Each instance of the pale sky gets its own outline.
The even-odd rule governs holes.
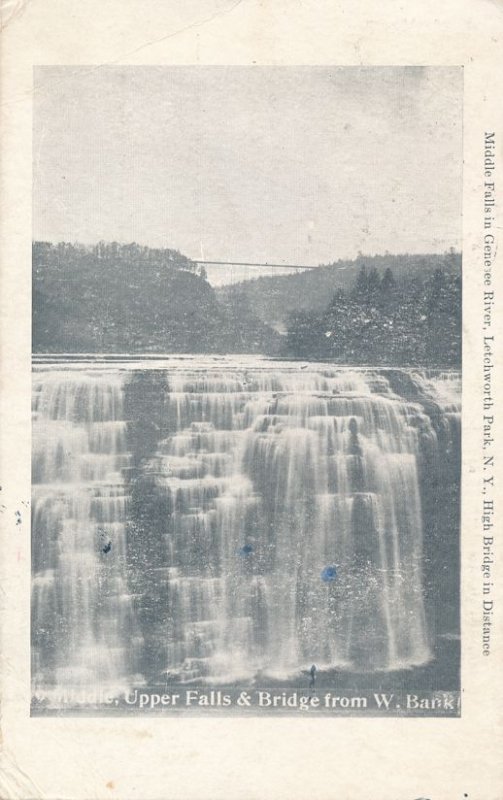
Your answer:
[[[119,67],[38,67],[35,73],[34,163],[34,239],[94,243],[100,239],[176,248],[189,257],[228,261],[254,261],[315,265],[367,253],[440,252],[461,246],[462,155],[462,69],[446,67]]]

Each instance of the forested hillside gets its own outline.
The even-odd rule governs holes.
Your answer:
[[[136,245],[100,244],[89,248],[78,245],[35,242],[33,246],[33,352],[244,352],[276,353],[281,338],[249,310],[241,314],[219,302],[213,290],[195,264],[177,251],[150,249]]]
[[[405,287],[411,281],[418,277],[432,275],[438,267],[451,275],[461,275],[461,255],[452,250],[447,254],[401,255],[360,256],[354,261],[340,261],[314,269],[288,275],[274,275],[257,278],[236,284],[233,288],[225,287],[218,290],[218,296],[224,300],[231,291],[241,291],[246,298],[250,309],[266,323],[284,332],[287,315],[293,311],[320,312],[326,307],[328,300],[336,290],[350,291],[356,277],[363,265],[369,271],[376,269],[382,278],[386,269],[391,269],[396,283]]]
[[[351,364],[422,365],[442,367],[459,367],[461,362],[461,311],[461,277],[439,268],[432,274],[427,272],[407,281],[397,282],[391,269],[386,269],[382,279],[376,269],[368,270],[362,266],[352,289],[348,292],[337,290],[330,301],[321,312],[296,311],[290,314],[287,325],[288,329],[284,351],[285,356],[307,359],[328,360]]]
[[[238,283],[216,293],[207,281],[204,270],[175,250],[157,250],[139,246],[100,243],[93,247],[35,242],[33,246],[33,352],[124,352],[259,353],[267,355],[366,364],[419,364],[443,366],[459,365],[461,357],[461,257],[453,251],[443,256],[381,256],[323,267],[305,273]],[[279,326],[287,335],[280,335],[272,326]]]

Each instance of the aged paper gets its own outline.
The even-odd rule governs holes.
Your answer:
[[[501,362],[500,267],[503,7],[489,0],[458,3],[230,2],[68,4],[35,0],[2,7],[1,283],[2,287],[1,612],[2,798],[254,798],[499,799],[503,793],[501,683],[500,411]]]

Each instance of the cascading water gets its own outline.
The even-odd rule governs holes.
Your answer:
[[[84,365],[62,371],[61,365],[38,367],[34,379],[33,522],[33,609],[34,681],[44,685],[119,685],[163,672],[180,681],[202,679],[215,683],[268,675],[285,677],[316,663],[318,668],[357,671],[396,670],[426,663],[433,657],[424,599],[421,453],[438,453],[439,432],[456,448],[454,433],[459,422],[459,392],[451,375],[293,364],[244,357],[171,359],[154,364]],[[135,427],[135,408],[141,411],[147,375],[155,370],[163,377],[162,397],[147,450]],[[160,544],[145,581],[132,542],[139,529],[144,542],[156,536]],[[163,509],[158,515],[141,512],[142,482],[148,480],[150,508]],[[132,492],[141,499],[133,508],[127,499]],[[129,391],[126,420],[123,397]]]
[[[105,686],[115,690],[122,685],[126,686],[131,674],[131,639],[135,645],[136,628],[127,583],[126,540],[127,501],[123,477],[130,457],[126,451],[126,424],[122,411],[122,377],[120,373],[79,373],[50,371],[35,374],[33,389],[32,525],[32,569],[33,573],[32,636],[34,655],[33,684],[73,687]]]

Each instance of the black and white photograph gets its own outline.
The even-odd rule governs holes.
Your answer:
[[[463,67],[456,66],[68,66],[35,67],[33,104],[31,600],[31,716],[110,716],[459,717],[461,709],[460,562],[462,304]]]

